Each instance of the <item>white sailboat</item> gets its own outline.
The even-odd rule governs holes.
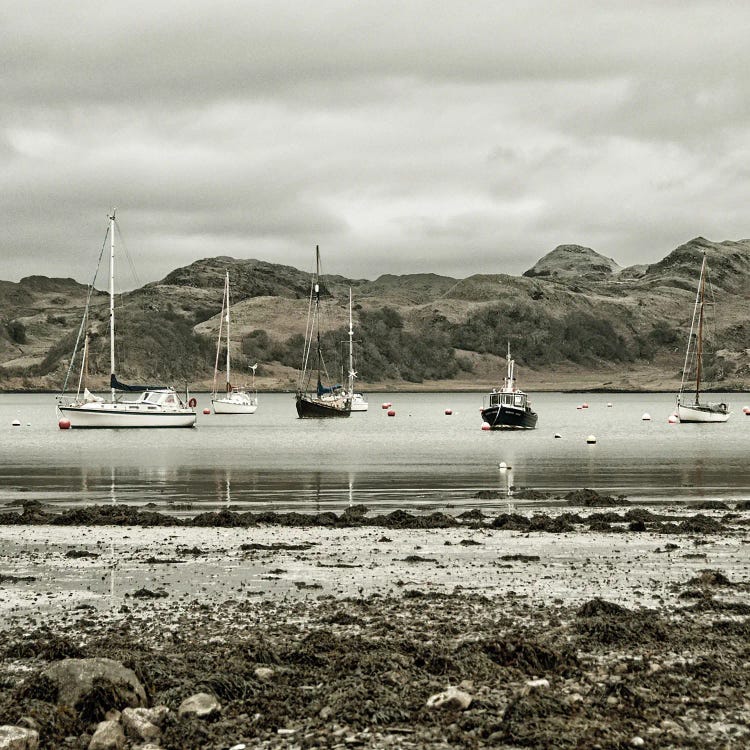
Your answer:
[[[110,256],[109,261],[109,328],[110,350],[110,394],[108,398],[91,394],[86,387],[81,394],[87,347],[85,345],[81,365],[82,371],[76,396],[65,396],[64,392],[58,399],[57,408],[61,418],[61,427],[65,419],[71,428],[130,428],[161,427],[194,427],[196,420],[196,411],[183,403],[174,388],[163,386],[126,385],[118,381],[115,372],[115,303],[114,281],[115,259],[115,210],[109,217]],[[89,304],[93,287],[92,282],[76,347],[86,329]],[[74,365],[76,355],[74,350],[68,377]],[[132,394],[134,398],[128,398],[123,394]]]
[[[680,389],[677,399],[677,408],[676,412],[680,422],[702,423],[717,422],[726,422],[731,414],[727,403],[711,403],[701,401],[701,380],[703,372],[703,340],[705,320],[706,294],[706,286],[708,270],[706,257],[704,253],[692,319]],[[688,382],[689,375],[695,373],[695,386],[693,391],[692,381]]]
[[[349,356],[348,363],[349,367],[347,392],[351,401],[351,412],[362,412],[368,410],[368,403],[365,397],[360,393],[354,392],[354,381],[357,374],[354,369],[353,352],[353,331],[352,308],[352,293],[350,286],[349,293],[349,328],[348,332],[349,338]]]
[[[230,308],[229,285],[229,272],[226,273],[221,317],[218,338],[212,397],[212,405],[215,414],[254,414],[258,407],[257,395],[253,389],[253,393],[249,393],[241,388],[234,388],[231,383],[230,342]],[[222,340],[222,326],[226,322],[226,376],[225,393],[221,396],[217,391],[218,366]],[[255,373],[256,364],[253,368],[253,386]]]

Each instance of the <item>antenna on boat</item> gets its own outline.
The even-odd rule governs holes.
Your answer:
[[[506,387],[513,390],[514,388],[513,384],[514,380],[514,360],[511,358],[510,343],[508,340],[507,347],[507,366]]]

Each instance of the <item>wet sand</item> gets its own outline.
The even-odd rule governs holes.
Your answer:
[[[670,510],[669,520],[650,520],[642,526],[625,519],[625,507],[609,510],[549,509],[543,531],[493,527],[520,524],[510,516],[468,517],[448,528],[396,528],[380,525],[256,524],[244,527],[14,524],[0,526],[0,724],[15,724],[25,715],[39,725],[41,747],[87,747],[96,717],[64,714],[32,689],[41,667],[63,656],[109,656],[133,668],[146,686],[150,702],[176,709],[183,698],[202,690],[215,694],[223,705],[221,716],[211,722],[170,718],[159,743],[163,748],[300,747],[651,747],[740,748],[750,744],[750,512]],[[427,699],[450,686],[460,686],[473,700],[465,710],[428,708]],[[565,513],[574,520],[560,531],[551,530]],[[259,679],[257,667],[268,667],[273,673]]]

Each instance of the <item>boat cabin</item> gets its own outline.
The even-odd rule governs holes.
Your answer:
[[[524,409],[527,405],[527,395],[521,391],[508,392],[498,391],[494,391],[489,394],[489,407],[498,406],[506,406]]]
[[[139,404],[143,404],[153,407],[159,406],[169,408],[176,408],[180,407],[180,403],[179,398],[174,390],[168,389],[163,390],[154,390],[146,391],[140,394],[139,398],[133,400],[119,399],[120,403]]]

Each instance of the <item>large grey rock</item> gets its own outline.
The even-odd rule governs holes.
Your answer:
[[[99,723],[89,743],[88,750],[122,750],[125,746],[125,735],[122,727],[117,721],[107,720]]]
[[[38,734],[35,730],[23,727],[8,725],[2,725],[0,728],[0,750],[36,750],[38,746]]]
[[[92,691],[95,681],[111,685],[117,692],[120,702],[131,707],[145,706],[147,702],[146,693],[134,672],[115,660],[104,658],[91,658],[87,659],[66,659],[52,663],[41,673],[57,687],[58,693],[57,703],[74,707]]]
[[[209,718],[221,712],[221,706],[218,700],[212,695],[205,693],[198,693],[184,700],[178,710],[178,715],[181,716],[192,714],[200,718]]]

